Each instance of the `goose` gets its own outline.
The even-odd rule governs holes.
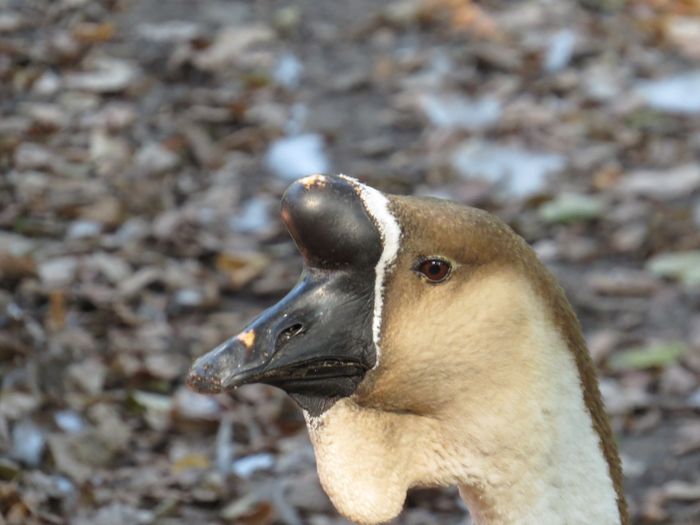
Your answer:
[[[293,182],[282,197],[281,214],[305,264],[298,283],[283,299],[256,318],[242,332],[193,362],[187,385],[201,393],[219,393],[254,381],[283,388],[302,409],[315,453],[320,483],[338,511],[351,521],[366,525],[386,522],[400,514],[409,488],[420,486],[457,486],[475,524],[625,525],[629,523],[623,491],[621,465],[597,383],[595,372],[577,319],[560,286],[523,239],[499,219],[485,211],[437,199],[385,194],[348,176],[313,175]]]

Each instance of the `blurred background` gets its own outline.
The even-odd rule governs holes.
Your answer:
[[[293,285],[302,264],[278,218],[279,196],[292,179],[315,172],[347,173],[389,192],[442,196],[495,212],[523,235],[562,282],[583,324],[621,449],[634,524],[700,524],[700,0],[424,0],[321,2],[306,0],[0,0],[0,524],[136,525],[141,524],[343,524],[319,486],[302,416],[286,396],[266,386],[248,386],[230,396],[204,397],[186,391],[182,381],[191,360],[232,335]],[[468,524],[455,490],[412,491],[398,524]]]

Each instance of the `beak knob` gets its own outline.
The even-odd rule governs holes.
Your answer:
[[[348,266],[365,267],[375,265],[381,252],[381,240],[377,229],[367,213],[355,187],[345,179],[336,176],[314,175],[299,180],[290,185],[282,199],[281,216],[301,253],[310,266],[331,269]]]

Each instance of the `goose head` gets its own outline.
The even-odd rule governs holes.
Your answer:
[[[282,198],[282,217],[304,260],[304,269],[297,285],[280,302],[265,311],[240,333],[193,363],[187,383],[199,392],[222,392],[254,381],[274,385],[287,391],[303,409],[315,451],[321,483],[340,513],[359,523],[382,523],[399,514],[409,487],[456,485],[479,523],[544,523],[542,516],[566,514],[569,523],[624,523],[625,517],[620,485],[620,468],[590,360],[575,317],[560,288],[524,241],[502,222],[486,212],[435,199],[386,195],[349,177],[316,175],[294,182]],[[596,487],[583,497],[582,475]]]

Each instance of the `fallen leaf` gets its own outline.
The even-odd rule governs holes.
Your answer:
[[[89,92],[109,94],[121,92],[127,89],[139,76],[139,70],[135,64],[129,61],[115,58],[103,58],[95,60],[92,64],[92,70],[84,72],[66,75],[65,80],[66,86],[71,89],[82,90]]]
[[[684,501],[691,501],[700,500],[700,483],[696,484],[675,480],[666,483],[663,488],[665,495],[668,499]]]
[[[552,200],[543,204],[539,210],[540,215],[546,222],[555,223],[568,223],[584,221],[595,219],[600,217],[605,210],[605,203],[601,198],[592,196],[568,193],[564,193]]]
[[[617,352],[611,355],[608,360],[608,365],[612,370],[619,371],[662,367],[676,362],[684,353],[688,351],[688,347],[684,343],[678,342],[670,342],[650,346],[645,348],[631,349]]]
[[[224,274],[227,278],[229,286],[234,289],[239,289],[249,283],[262,273],[269,263],[268,257],[255,253],[224,253],[218,255],[216,261],[216,266],[218,270]]]
[[[227,521],[249,525],[266,525],[274,522],[274,507],[270,501],[262,500],[259,494],[249,494],[239,499],[232,502],[223,509],[220,514],[221,518]]]
[[[686,285],[693,286],[700,284],[700,250],[695,251],[664,253],[660,254],[647,261],[646,268],[651,273],[660,277],[665,277],[678,280]]]
[[[0,283],[7,283],[11,284],[16,283],[27,277],[35,276],[36,270],[36,265],[32,256],[28,255],[17,256],[0,250]]]
[[[663,199],[673,199],[683,197],[700,187],[700,167],[694,164],[690,164],[663,170],[645,170],[635,171],[620,178],[615,189],[618,193],[626,195],[632,194]]]
[[[49,295],[49,306],[46,324],[49,330],[56,332],[61,330],[65,326],[67,313],[66,306],[66,294],[61,290],[53,290]]]
[[[86,44],[93,44],[105,42],[110,40],[114,37],[116,30],[112,23],[106,22],[99,23],[80,23],[73,27],[72,32],[73,37],[79,41]]]
[[[196,55],[193,60],[196,66],[204,70],[218,70],[235,65],[246,65],[251,63],[251,59],[259,53],[255,51],[275,40],[275,34],[270,28],[262,24],[250,24],[246,26],[226,27],[220,31],[211,45]]]
[[[177,474],[189,470],[204,470],[211,467],[211,462],[206,455],[199,453],[192,453],[183,456],[172,464],[172,471]]]

